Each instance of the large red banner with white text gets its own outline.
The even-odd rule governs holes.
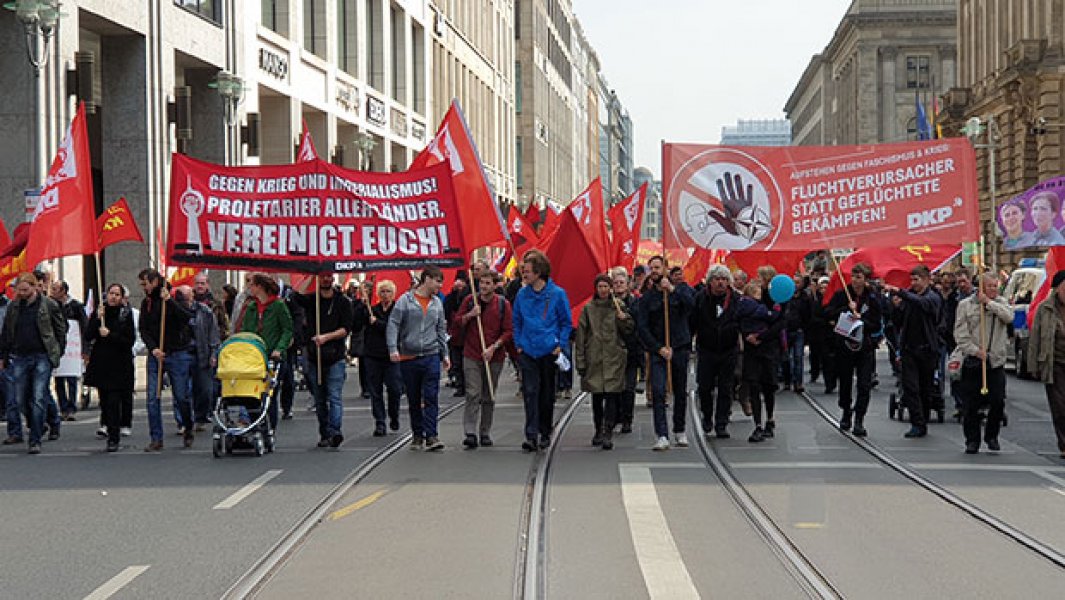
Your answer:
[[[910,244],[976,240],[979,236],[979,214],[974,152],[968,139],[960,138],[919,142],[857,146],[817,147],[744,147],[673,144],[663,144],[663,205],[665,246],[673,248],[697,247],[736,250],[798,250],[833,247],[898,246]]]
[[[417,268],[432,264],[443,267],[464,267],[466,254],[451,179],[451,168],[445,163],[399,173],[355,172],[318,160],[275,166],[225,167],[175,154],[173,158],[167,252],[172,265],[245,268],[322,273]]]

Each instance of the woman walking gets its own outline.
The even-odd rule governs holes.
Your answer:
[[[595,280],[595,296],[581,311],[575,337],[574,357],[576,368],[581,377],[581,385],[583,390],[592,394],[595,434],[591,443],[608,451],[613,448],[613,431],[618,418],[619,405],[625,386],[625,371],[628,355],[624,337],[632,335],[635,328],[633,317],[613,296],[612,283],[607,275],[598,275]]]
[[[125,303],[125,288],[118,284],[111,284],[108,288],[105,304],[94,311],[87,325],[86,339],[91,347],[85,375],[85,385],[95,387],[99,393],[103,422],[107,432],[107,452],[118,451],[124,408],[131,414],[134,383],[134,366],[132,350],[135,339],[134,321],[132,311]]]
[[[1029,336],[1028,359],[1028,371],[1046,386],[1046,392],[1054,429],[1061,458],[1065,458],[1065,269],[1053,274],[1051,295],[1037,307]]]

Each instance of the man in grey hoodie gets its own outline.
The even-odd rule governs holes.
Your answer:
[[[386,332],[386,339],[391,361],[399,364],[408,400],[413,437],[411,450],[439,451],[445,447],[438,439],[437,421],[439,410],[438,400],[441,362],[445,370],[450,368],[447,345],[446,323],[443,306],[438,294],[445,278],[439,267],[430,265],[423,270],[416,287],[399,298],[390,316]]]

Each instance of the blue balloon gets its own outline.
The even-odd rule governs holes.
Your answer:
[[[769,288],[769,294],[771,299],[776,303],[781,304],[788,301],[793,297],[796,287],[792,278],[782,274],[778,274],[770,281]]]

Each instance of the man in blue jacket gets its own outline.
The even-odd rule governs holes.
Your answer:
[[[556,360],[568,343],[572,329],[570,306],[566,292],[549,279],[551,266],[546,256],[538,250],[530,250],[523,256],[521,269],[523,286],[515,298],[513,309],[514,340],[519,352],[519,364],[526,419],[524,450],[530,452],[550,446],[553,426],[554,395],[557,371]]]
[[[666,409],[667,376],[671,377],[671,388],[674,400],[673,411],[673,428],[676,446],[687,447],[686,425],[687,374],[692,342],[689,323],[695,300],[694,290],[684,282],[674,285],[665,274],[665,262],[662,256],[654,256],[648,263],[652,284],[642,296],[637,306],[637,332],[643,347],[651,354],[650,377],[655,431],[658,439],[653,449],[657,451],[667,450],[670,446]],[[667,329],[667,305],[668,309],[668,334]]]

